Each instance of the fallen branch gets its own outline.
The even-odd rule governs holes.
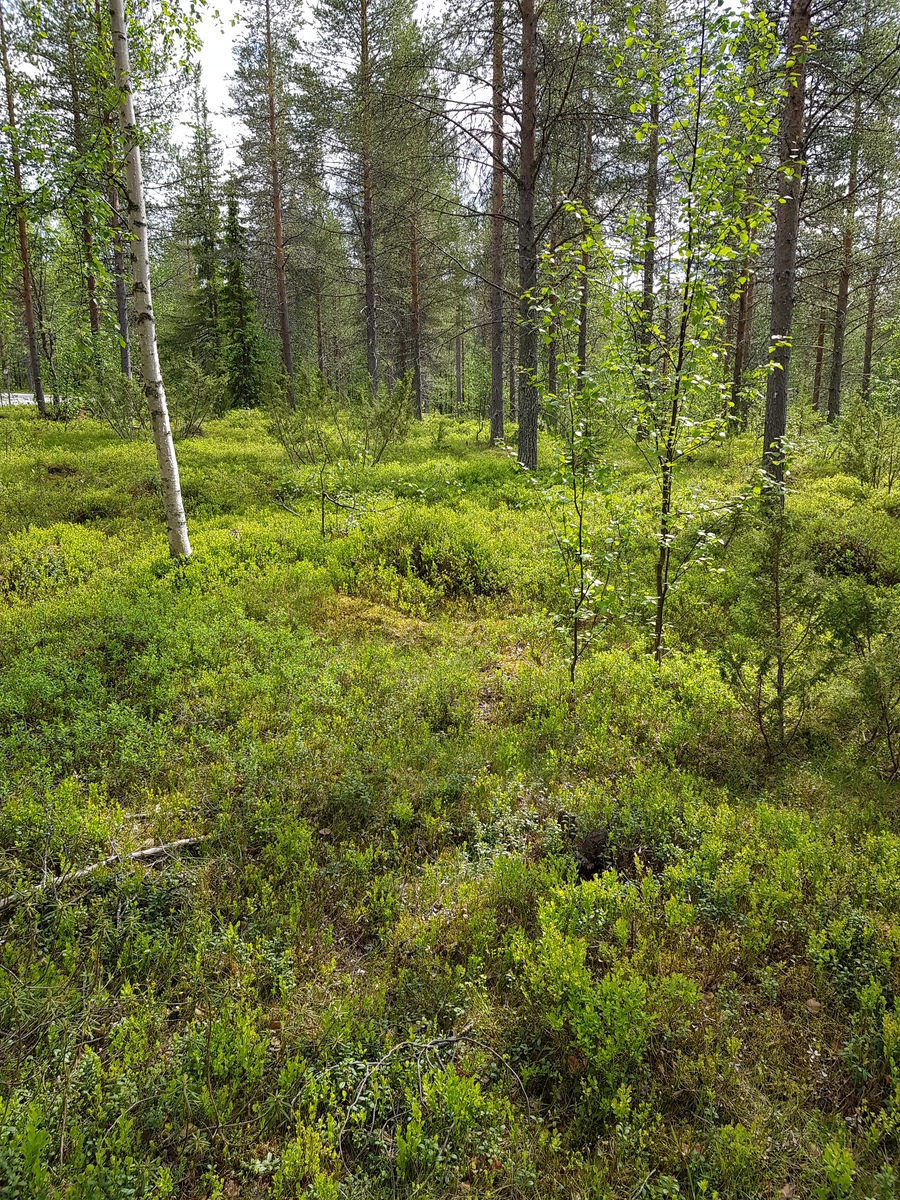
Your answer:
[[[338,1148],[344,1167],[348,1165],[344,1154],[343,1143],[345,1134],[349,1126],[353,1112],[370,1080],[397,1053],[402,1050],[411,1050],[415,1053],[420,1097],[422,1098],[420,1061],[423,1055],[427,1057],[430,1051],[434,1051],[440,1063],[439,1049],[444,1048],[453,1048],[462,1044],[469,1044],[477,1047],[493,1056],[509,1073],[516,1081],[524,1098],[529,1118],[532,1116],[528,1095],[522,1079],[502,1055],[488,1044],[476,1038],[471,1037],[466,1030],[458,1035],[435,1039],[424,1043],[408,1040],[398,1043],[379,1060],[369,1066],[350,1103],[338,1136]]]
[[[13,893],[0,901],[0,916],[24,900],[34,897],[49,889],[54,889],[64,884],[75,882],[86,877],[103,868],[117,864],[152,859],[186,848],[200,844],[208,840],[207,836],[186,838],[136,851],[126,855],[116,854],[74,872],[67,872]]]

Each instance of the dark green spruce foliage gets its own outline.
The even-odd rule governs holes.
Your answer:
[[[223,342],[223,357],[227,380],[227,393],[230,406],[244,408],[259,405],[261,398],[265,357],[262,332],[255,318],[253,298],[245,280],[244,261],[244,232],[240,223],[236,198],[233,188],[228,193],[224,243],[225,256],[224,279],[220,293],[221,327]]]

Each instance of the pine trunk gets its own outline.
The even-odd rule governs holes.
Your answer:
[[[170,552],[173,557],[190,557],[191,551],[181,493],[179,476],[158,355],[150,280],[150,262],[141,159],[131,87],[131,71],[124,0],[110,0],[110,26],[117,88],[120,94],[120,118],[126,154],[126,179],[135,311],[144,389],[148,404],[160,473]]]
[[[457,415],[460,415],[462,411],[462,397],[463,393],[462,382],[462,337],[460,332],[457,332],[455,340],[455,403]]]
[[[787,37],[788,56],[794,62],[787,83],[787,92],[781,128],[782,138],[782,168],[779,177],[779,203],[776,207],[770,334],[770,353],[773,368],[768,375],[763,450],[763,469],[779,484],[784,480],[783,441],[786,431],[797,250],[799,230],[807,46],[810,29],[811,0],[791,0]]]
[[[502,0],[493,0],[492,82],[492,205],[491,228],[491,348],[490,437],[491,445],[504,441],[503,362],[503,84]]]
[[[536,53],[538,17],[534,0],[522,0],[522,90],[521,137],[518,192],[519,306],[519,359],[521,371],[521,393],[519,402],[518,463],[527,470],[535,470],[537,466],[538,398],[537,386],[538,336],[532,313],[537,282],[537,252],[535,222],[535,197],[538,163],[536,155],[537,79]]]
[[[22,188],[18,130],[16,119],[14,96],[14,87],[9,59],[2,4],[0,4],[0,54],[2,58],[9,124],[8,128],[13,169],[20,260],[22,271],[24,318],[28,343],[32,386],[40,415],[46,418],[47,414],[42,384],[33,305],[29,245]]]
[[[839,276],[832,351],[832,357],[828,396],[827,419],[830,424],[840,415],[845,342],[853,252],[853,232],[858,169],[859,145],[859,124],[861,112],[861,100],[857,94],[851,138],[850,165],[845,205],[841,268]]]
[[[884,188],[883,179],[879,183],[872,253],[873,261],[870,276],[868,291],[863,364],[862,395],[864,403],[868,404],[870,396],[871,376],[875,321],[879,271],[878,266],[878,258],[880,250],[880,235],[883,210]]]
[[[363,190],[363,238],[366,348],[368,373],[373,393],[378,387],[376,288],[373,187],[372,182],[370,111],[371,106],[369,74],[368,0],[361,0],[361,46],[360,69],[362,100],[363,137],[362,154]],[[417,414],[421,415],[421,392],[417,400]]]
[[[323,331],[321,287],[321,281],[317,274],[315,292],[316,308],[317,365],[321,378],[326,379],[325,342]]]
[[[416,223],[413,219],[411,233],[411,267],[410,271],[411,287],[411,332],[413,363],[413,389],[414,411],[417,420],[422,420],[424,411],[422,391],[421,372],[420,319],[417,232]]]
[[[824,311],[820,318],[817,333],[812,401],[813,411],[820,412],[821,383],[823,370],[826,323]]]
[[[510,309],[508,347],[509,406],[509,416],[511,421],[517,421],[517,394],[516,331],[516,311],[517,307],[514,295],[510,299]]]
[[[582,275],[579,304],[577,387],[581,390],[586,366],[589,286],[589,251],[583,248],[581,257]],[[589,117],[585,132],[585,185],[583,195],[583,204],[585,211],[589,213],[591,202],[592,160],[593,135]],[[589,100],[589,106],[594,105],[592,96]]]
[[[91,215],[86,200],[86,191],[84,175],[79,161],[77,182],[82,195],[81,215],[82,239],[85,260],[84,265],[89,321],[92,338],[96,339],[99,332],[99,308],[97,302]],[[84,154],[84,138],[74,41],[68,4],[65,9],[68,69],[72,108],[74,147],[80,161]]]
[[[266,57],[270,163],[274,228],[276,284],[283,366],[287,375],[288,397],[291,407],[295,407],[294,375],[287,294],[277,130],[274,53],[271,20],[271,1],[266,0],[265,6],[266,20]]]

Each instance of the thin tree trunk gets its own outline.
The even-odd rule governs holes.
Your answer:
[[[158,355],[151,290],[148,233],[140,150],[136,135],[136,122],[131,85],[131,71],[124,0],[110,0],[110,27],[117,88],[120,94],[120,117],[126,154],[126,176],[134,298],[144,389],[148,404],[161,480],[161,488],[167,526],[170,554],[175,557],[190,557],[191,551],[181,493],[179,476]]]
[[[503,89],[502,0],[494,0],[493,8],[492,81],[492,206],[491,229],[491,351],[490,436],[491,445],[504,441],[503,361]]]
[[[7,100],[10,146],[13,169],[20,260],[22,269],[24,318],[28,342],[32,384],[39,413],[43,417],[47,416],[46,406],[42,384],[34,316],[29,246],[22,186],[18,128],[16,122],[13,79],[9,59],[2,4],[0,2],[0,48]]]
[[[824,310],[820,317],[817,334],[812,401],[813,411],[820,412],[820,405],[821,385],[823,369],[826,322]]]
[[[518,463],[529,471],[537,468],[538,401],[537,385],[538,349],[537,331],[532,313],[537,283],[537,252],[535,222],[535,195],[538,166],[536,154],[537,94],[537,70],[536,61],[538,16],[534,0],[522,0],[522,88],[521,137],[518,192],[519,304],[519,357],[522,374],[519,406]]]
[[[581,256],[582,274],[579,302],[577,388],[581,391],[586,366],[589,286],[589,272],[590,256],[587,248],[583,248]],[[587,117],[585,135],[585,185],[583,195],[583,204],[585,211],[589,213],[591,203],[592,157],[593,134],[589,116]],[[593,107],[593,97],[589,96],[589,107]]]
[[[370,101],[368,13],[368,0],[361,0],[361,47],[360,70],[362,101],[363,138],[362,153],[363,188],[363,238],[366,348],[368,373],[373,391],[378,387],[375,248],[374,225],[374,211],[371,156]],[[421,414],[421,394],[419,392],[417,414]]]
[[[840,415],[845,340],[853,253],[853,239],[859,151],[859,126],[861,111],[861,99],[858,93],[855,103],[851,142],[848,186],[845,203],[844,226],[842,245],[842,259],[838,285],[828,397],[827,419],[830,424]]]
[[[557,333],[557,322],[555,315],[550,319],[547,353],[547,388],[549,395],[555,399],[558,385]]]
[[[77,183],[82,194],[81,219],[85,264],[85,278],[90,329],[95,340],[99,332],[99,308],[97,303],[91,215],[86,200],[84,173],[79,163]],[[83,125],[70,11],[67,1],[65,10],[68,68],[72,107],[74,147],[79,160],[84,156],[84,142]]]
[[[770,351],[773,368],[768,375],[763,450],[763,469],[779,484],[784,480],[783,443],[786,429],[797,248],[799,230],[803,124],[805,103],[807,46],[810,29],[811,0],[791,0],[787,37],[788,56],[794,62],[787,82],[787,92],[782,123],[782,166],[790,168],[790,175],[783,169],[779,175],[779,203],[776,207],[773,281],[770,332]]]
[[[317,274],[315,287],[316,315],[317,357],[317,364],[319,372],[323,379],[326,379],[325,345],[323,331],[321,293],[321,280]]]
[[[418,421],[423,419],[424,409],[422,391],[421,364],[420,323],[417,232],[416,219],[412,220],[411,237],[411,331],[413,362],[413,395],[415,416]]]
[[[870,393],[872,360],[879,270],[878,265],[878,257],[880,250],[880,235],[883,209],[884,185],[882,178],[879,183],[872,253],[873,261],[868,290],[863,364],[862,395],[864,403],[869,404]]]
[[[747,404],[742,394],[744,373],[749,344],[754,275],[749,274],[745,280],[739,296],[731,390],[731,412],[742,430],[746,430],[749,413]]]
[[[291,407],[295,407],[294,375],[287,294],[277,132],[274,55],[271,21],[271,0],[265,0],[266,32],[267,86],[270,162],[272,188],[272,202],[274,225],[276,286],[282,351],[282,360],[288,382],[288,397]]]
[[[516,331],[516,318],[517,304],[515,296],[510,297],[510,316],[509,321],[510,325],[508,341],[509,405],[509,416],[511,421],[517,421],[517,394]]]
[[[659,184],[659,104],[655,99],[650,105],[650,125],[648,141],[648,163],[646,196],[645,243],[643,261],[641,343],[641,359],[645,377],[645,392],[648,403],[652,397],[652,328],[655,316],[655,286],[656,234]],[[640,419],[637,430],[637,439],[642,441],[646,434],[644,422]]]
[[[113,234],[113,266],[114,270],[121,373],[128,379],[132,379],[128,309],[125,273],[125,264],[122,237],[122,224],[119,208],[119,189],[116,177],[115,142],[112,126],[112,115],[107,113],[107,122],[109,145],[108,174],[108,194]]]
[[[457,331],[455,339],[455,401],[457,414],[461,413],[462,407],[462,338],[461,333]]]
[[[723,288],[723,294],[721,301],[725,310],[724,342],[723,347],[723,382],[727,382],[733,371],[733,360],[736,353],[736,319],[737,315],[734,302],[729,294],[733,283],[728,283]]]
[[[461,333],[460,338],[460,382],[458,411],[457,415],[461,417],[463,408],[465,404],[465,340]],[[481,419],[483,420],[483,402],[481,406],[482,415]]]

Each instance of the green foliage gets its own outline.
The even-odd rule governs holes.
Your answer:
[[[225,261],[224,278],[220,292],[221,328],[223,343],[222,359],[225,370],[228,407],[249,409],[262,403],[266,360],[263,334],[256,319],[252,294],[246,283],[243,259],[245,252],[245,235],[239,219],[236,192],[233,184],[228,193],[224,243]]]
[[[437,443],[432,420],[359,470],[344,460],[357,510],[335,515],[322,539],[318,499],[267,433],[262,412],[208,418],[204,435],[179,444],[196,554],[178,565],[158,545],[153,446],[83,417],[66,429],[21,412],[0,414],[1,555],[0,894],[18,897],[3,913],[1,1194],[222,1198],[263,1189],[282,1197],[489,1195],[500,1191],[742,1198],[793,1184],[799,1194],[889,1198],[900,1122],[900,1027],[894,994],[900,951],[900,856],[887,735],[876,696],[893,676],[895,524],[879,497],[797,455],[781,575],[793,637],[805,588],[816,597],[816,636],[807,643],[817,676],[797,738],[768,763],[729,670],[729,653],[754,663],[753,605],[771,597],[769,533],[746,518],[715,552],[717,570],[688,575],[672,609],[671,654],[653,662],[639,602],[597,626],[573,683],[554,625],[568,586],[540,504],[556,505],[552,467],[533,484],[475,441],[475,425],[450,425]],[[645,477],[627,443],[606,442],[602,456],[620,465],[588,498],[605,511],[636,513],[627,562],[635,595],[647,593],[657,548],[637,502]],[[684,473],[696,496],[725,490],[746,467],[700,457]],[[123,857],[141,847],[195,836],[207,840],[150,861]],[[600,847],[579,876],[575,850],[592,830]],[[117,854],[120,860],[77,880],[73,872]]]
[[[883,486],[890,495],[900,473],[900,418],[894,392],[876,388],[875,396],[869,405],[859,396],[855,396],[844,413],[838,432],[838,446],[843,466],[863,484],[876,490]],[[888,364],[889,371],[894,364]]]
[[[202,435],[204,422],[215,415],[222,415],[227,397],[225,382],[221,377],[206,374],[201,365],[193,356],[188,356],[184,364],[183,371],[174,386],[170,386],[167,399],[172,431],[175,439]]]

